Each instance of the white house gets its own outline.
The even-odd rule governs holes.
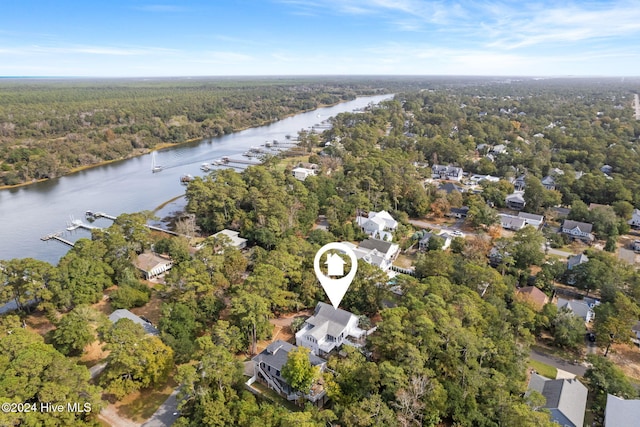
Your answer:
[[[587,242],[591,242],[596,239],[591,232],[592,230],[592,224],[577,221],[569,220],[564,220],[561,232],[568,235],[573,238],[582,240]]]
[[[533,226],[534,228],[539,229],[544,222],[544,217],[543,215],[539,215],[522,212],[519,212],[518,215],[519,218],[523,219],[526,224],[529,225]]]
[[[247,244],[247,239],[239,237],[239,232],[227,229],[224,229],[219,232],[212,235],[215,238],[219,238],[225,235],[229,239],[231,246],[232,246],[238,249],[244,249]]]
[[[517,216],[505,214],[499,214],[500,222],[503,229],[513,230],[516,231],[522,229],[526,224],[524,219]]]
[[[370,212],[366,215],[357,215],[356,222],[363,230],[366,234],[374,238],[385,240],[392,240],[392,233],[397,229],[398,223],[387,211],[383,210],[378,212]]]
[[[342,242],[351,248],[358,259],[362,259],[369,264],[376,266],[386,272],[389,271],[393,262],[399,254],[399,245],[391,242],[371,238],[363,241],[357,246],[350,242]]]
[[[550,175],[548,175],[542,179],[541,184],[548,190],[555,190],[556,183],[554,177]]]
[[[436,179],[440,179],[458,181],[462,180],[463,174],[463,169],[459,167],[452,166],[436,165],[432,165],[432,178]]]
[[[297,167],[292,170],[292,175],[297,179],[301,181],[305,181],[308,176],[312,176],[316,175],[316,170],[302,167]]]
[[[158,277],[173,267],[172,261],[169,257],[163,256],[150,252],[144,252],[138,256],[134,262],[134,264],[143,274],[146,280],[149,280]]]
[[[557,305],[558,309],[564,308],[570,311],[575,315],[582,318],[586,323],[590,322],[594,317],[595,315],[592,308],[595,304],[590,304],[583,300],[567,300],[562,298],[558,298]]]
[[[640,227],[640,210],[635,208],[632,214],[632,218],[628,221],[628,223],[631,227],[638,228]]]
[[[453,237],[449,234],[443,231],[438,234],[430,233],[428,232],[424,234],[422,238],[419,242],[419,250],[423,251],[427,250],[429,243],[430,239],[434,236],[439,237],[443,240],[443,245],[441,249],[444,250],[448,249],[452,243]]]
[[[296,345],[306,347],[310,349],[312,354],[319,356],[325,355],[345,344],[351,345],[359,347],[366,335],[366,331],[358,328],[358,317],[350,312],[340,309],[336,309],[332,306],[323,302],[319,302],[315,308],[314,315],[307,319],[302,327],[296,334]],[[350,337],[353,341],[349,340]]]

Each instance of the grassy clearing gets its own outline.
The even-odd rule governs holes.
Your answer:
[[[535,370],[538,374],[548,378],[555,379],[557,374],[557,369],[554,367],[538,361],[534,360],[530,360],[528,364],[529,367]]]

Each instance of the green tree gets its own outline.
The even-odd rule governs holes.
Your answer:
[[[261,296],[242,290],[240,290],[231,300],[231,316],[233,320],[233,324],[238,327],[246,339],[245,344],[249,346],[249,350],[252,354],[256,354],[256,350],[257,340],[270,338],[272,329],[269,319],[272,314],[269,308],[269,301]]]
[[[319,378],[320,370],[318,366],[313,366],[309,358],[310,349],[300,346],[295,349],[290,351],[288,354],[287,362],[283,365],[281,372],[282,376],[293,389],[304,393],[308,393],[313,383]]]
[[[96,339],[96,329],[106,324],[108,320],[105,316],[88,306],[77,306],[70,312],[64,316],[57,324],[52,337],[54,345],[62,354],[69,355],[77,355],[83,352],[84,347],[92,342]]]
[[[583,319],[577,316],[572,312],[566,309],[560,309],[555,317],[552,324],[553,328],[553,333],[554,343],[559,346],[565,348],[576,349],[583,343],[586,329]]]

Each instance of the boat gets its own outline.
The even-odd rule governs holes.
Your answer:
[[[181,184],[186,185],[195,179],[192,175],[188,174],[183,174],[180,178],[180,180]]]
[[[152,152],[152,168],[151,166],[152,173],[154,173],[159,172],[163,170],[163,166],[159,165],[156,164],[156,151]]]
[[[208,163],[203,163],[200,168],[201,170],[206,172],[210,170],[210,166],[212,166]]]

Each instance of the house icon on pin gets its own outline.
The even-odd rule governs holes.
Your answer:
[[[327,276],[344,276],[344,265],[346,262],[337,254],[327,254],[325,265],[326,265],[328,271]]]

